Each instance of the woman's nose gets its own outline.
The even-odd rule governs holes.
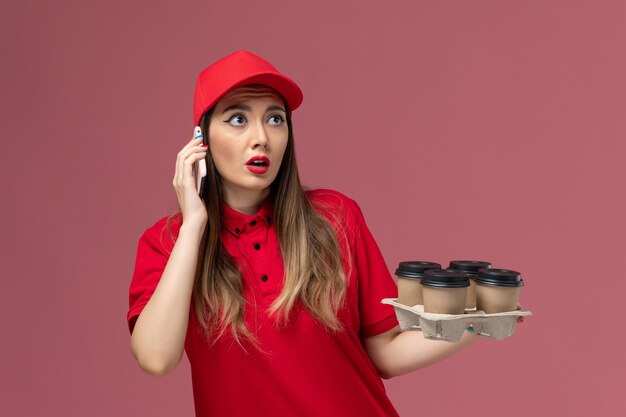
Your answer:
[[[265,148],[269,145],[269,138],[267,133],[266,128],[262,123],[258,123],[256,128],[253,134],[254,134],[252,146],[255,148],[258,146]]]

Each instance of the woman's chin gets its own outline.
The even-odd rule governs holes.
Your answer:
[[[257,179],[237,184],[231,183],[225,187],[235,192],[247,192],[245,193],[257,192],[261,193],[265,190],[270,186],[272,182],[270,178],[261,179],[257,177]]]

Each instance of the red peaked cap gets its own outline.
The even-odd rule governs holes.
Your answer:
[[[294,81],[281,73],[269,62],[247,51],[240,50],[218,60],[206,68],[199,74],[196,84],[194,96],[194,125],[198,127],[202,115],[219,101],[226,93],[235,88],[246,85],[255,84],[261,84],[275,89],[284,99],[288,108],[292,111],[299,107],[303,99],[302,91]]]

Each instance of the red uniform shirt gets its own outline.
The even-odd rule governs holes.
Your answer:
[[[346,297],[348,302],[338,315],[346,330],[337,334],[328,333],[297,302],[292,313],[288,327],[278,327],[265,311],[282,290],[284,271],[276,231],[273,225],[271,197],[265,200],[257,213],[251,216],[240,213],[226,205],[222,204],[223,226],[221,237],[224,246],[240,266],[247,303],[245,317],[248,328],[257,335],[262,347],[269,354],[265,355],[252,347],[245,353],[233,339],[228,330],[211,349],[206,342],[191,303],[185,350],[191,366],[196,416],[271,416],[330,417],[398,416],[386,393],[383,383],[362,345],[363,338],[383,333],[398,325],[393,306],[381,304],[381,298],[397,298],[397,287],[356,202],[337,191],[322,189],[306,191],[312,201],[320,201],[343,214],[346,235],[339,234],[342,251],[352,251],[352,265]],[[162,218],[144,232],[139,241],[134,274],[130,288],[130,306],[127,317],[128,323],[139,314],[155,290],[173,247]],[[180,222],[171,226],[176,237],[180,226]],[[320,210],[332,223],[332,216]]]

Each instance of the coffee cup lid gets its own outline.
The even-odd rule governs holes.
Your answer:
[[[422,281],[422,285],[431,287],[448,288],[462,288],[471,285],[465,271],[457,271],[445,269],[432,269],[425,271]]]
[[[402,277],[407,278],[422,278],[425,271],[432,269],[440,269],[441,265],[437,263],[425,261],[404,261],[400,262],[395,274]]]
[[[476,284],[485,285],[509,287],[520,287],[524,285],[520,272],[504,269],[483,268],[479,270],[476,280]]]
[[[451,260],[448,269],[453,270],[459,270],[477,273],[479,269],[484,268],[491,268],[491,262],[472,260]]]
[[[448,267],[450,268],[446,268],[446,270],[460,272],[464,273],[470,279],[475,279],[476,275],[476,273],[474,272],[466,271],[455,269]]]

